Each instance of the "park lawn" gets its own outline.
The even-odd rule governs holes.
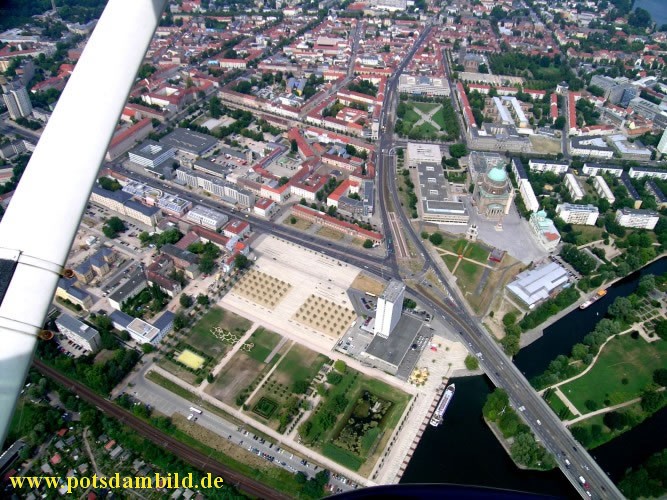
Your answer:
[[[576,236],[577,245],[581,245],[600,240],[602,239],[603,228],[599,228],[595,226],[575,225],[573,229],[575,233],[582,233]]]
[[[210,394],[217,399],[233,406],[237,406],[236,399],[240,392],[251,384],[262,373],[263,369],[266,365],[262,362],[258,361],[242,351],[238,351],[226,364],[216,378],[216,380],[206,388],[206,392]]]
[[[460,254],[467,243],[466,240],[460,238],[458,239],[454,239],[443,236],[443,240],[439,247],[445,250],[447,250],[457,254]]]
[[[167,358],[162,358],[157,362],[158,366],[159,366],[174,375],[178,377],[185,382],[194,386],[197,375],[189,371],[184,367],[177,363]]]
[[[348,400],[348,405],[337,419],[335,424],[321,435],[317,441],[320,447],[320,451],[326,456],[352,470],[358,470],[361,475],[368,476],[371,472],[376,462],[384,451],[393,431],[403,414],[411,396],[403,391],[384,382],[367,376],[348,367],[343,379],[339,384],[329,387],[328,401],[343,393]],[[392,401],[393,405],[378,427],[381,436],[372,448],[373,452],[369,455],[361,456],[340,447],[332,443],[346,425],[358,400],[365,390],[384,400]]]
[[[209,354],[217,359],[221,359],[231,347],[214,336],[211,330],[217,326],[236,334],[241,335],[247,331],[251,325],[250,321],[236,314],[219,307],[213,307],[194,325],[188,337],[187,342],[199,351]]]
[[[546,400],[549,405],[556,414],[561,420],[569,420],[575,417],[555,391],[551,392]]]
[[[445,130],[446,125],[445,120],[445,119],[442,108],[441,108],[432,116],[432,120],[441,127],[441,130]]]
[[[434,127],[430,122],[426,121],[421,124],[413,129],[413,130],[417,130],[421,132],[423,135],[427,135],[437,133],[440,131]]]
[[[450,271],[452,271],[456,265],[459,259],[456,255],[447,254],[447,255],[442,256],[442,258],[445,263]]]
[[[311,382],[324,364],[328,361],[327,357],[309,349],[299,344],[294,344],[290,350],[280,363],[271,377],[278,379],[290,387],[298,380],[304,380]]]
[[[586,408],[585,401],[590,400],[594,401],[599,408],[606,407],[605,400],[609,400],[612,406],[639,397],[643,389],[652,382],[652,375],[654,370],[664,367],[667,359],[667,342],[663,340],[648,343],[641,338],[633,339],[629,333],[612,338],[604,348],[592,369],[585,375],[561,387],[561,390],[582,414],[592,411]],[[623,378],[627,379],[627,384],[622,383]]]
[[[403,118],[404,122],[410,122],[413,124],[417,122],[420,118],[419,114],[412,109],[408,109]]]
[[[467,247],[464,253],[464,256],[471,259],[482,263],[486,263],[489,255],[489,251],[477,243],[470,242]]]
[[[459,265],[454,276],[457,276],[458,280],[457,282],[461,290],[465,293],[474,293],[475,290],[483,272],[484,268],[468,261],[462,260]]]
[[[441,105],[436,103],[420,102],[411,102],[410,104],[415,108],[423,112],[423,113],[427,113],[437,108],[441,107]]]
[[[264,363],[269,355],[281,340],[281,336],[273,332],[260,327],[252,333],[246,343],[253,343],[254,347],[246,354],[250,357],[261,363]]]

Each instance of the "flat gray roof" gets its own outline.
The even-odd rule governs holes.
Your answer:
[[[141,282],[147,280],[142,269],[135,269],[129,276],[129,280],[113,292],[108,298],[120,304],[126,300],[132,292]]]
[[[405,286],[403,282],[398,280],[392,279],[383,293],[382,296],[385,300],[393,303],[398,299],[401,293],[405,290]]]
[[[200,155],[209,150],[216,145],[218,141],[215,137],[182,128],[178,128],[161,139],[160,143],[179,150],[188,152],[193,154]]]
[[[365,352],[370,355],[398,368],[409,351],[422,325],[422,321],[403,314],[398,323],[388,338],[384,338],[376,334]]]
[[[88,341],[93,340],[97,334],[98,336],[98,331],[66,313],[64,313],[56,319],[55,323],[60,328],[61,326],[77,334],[82,338]]]

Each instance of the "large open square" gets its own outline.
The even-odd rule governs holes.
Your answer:
[[[235,287],[219,302],[222,306],[257,323],[267,326],[279,334],[294,337],[307,344],[314,343],[325,349],[331,349],[336,341],[352,324],[355,320],[354,308],[348,296],[347,291],[360,273],[360,269],[347,263],[332,258],[325,255],[268,235],[261,235],[253,246],[257,259],[253,265],[253,270],[289,285],[281,300],[272,308],[265,306],[238,293]],[[329,306],[339,319],[337,328],[329,329],[320,320],[320,327],[300,317],[296,320],[296,313],[314,310],[310,307],[320,303],[325,308],[321,313],[323,318]]]

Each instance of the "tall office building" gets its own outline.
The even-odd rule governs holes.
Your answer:
[[[400,281],[392,279],[383,293],[378,299],[374,328],[374,334],[387,338],[393,330],[400,319],[402,312],[405,288],[405,285]]]
[[[3,95],[3,99],[8,109],[10,117],[15,120],[18,118],[29,116],[32,112],[32,106],[27,89],[23,86],[16,86]]]

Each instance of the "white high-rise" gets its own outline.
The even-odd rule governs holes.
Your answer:
[[[20,86],[14,88],[3,95],[4,102],[8,109],[10,117],[15,120],[18,118],[29,116],[32,112],[32,105],[27,91],[24,86]]]
[[[400,319],[402,312],[405,288],[405,285],[400,281],[392,279],[383,293],[378,299],[374,328],[374,334],[387,338],[393,330]]]
[[[658,152],[662,154],[667,154],[667,130],[666,128],[657,147]]]

